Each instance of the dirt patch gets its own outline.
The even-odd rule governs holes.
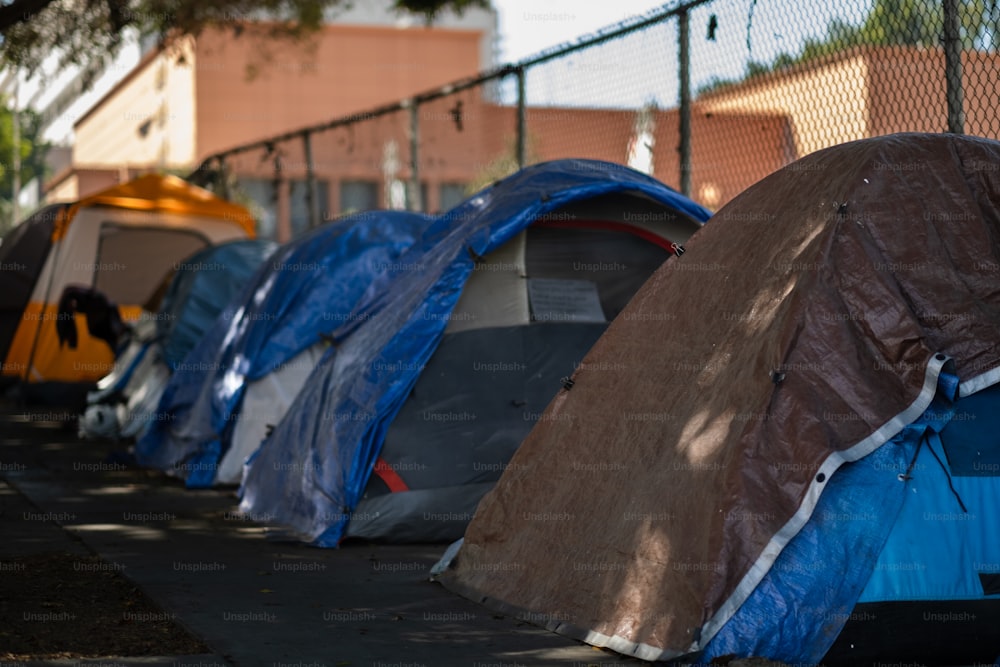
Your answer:
[[[13,660],[115,656],[188,655],[209,653],[208,647],[178,624],[120,572],[122,567],[93,556],[83,557],[65,552],[51,552],[19,558],[4,559],[0,564],[0,659]]]

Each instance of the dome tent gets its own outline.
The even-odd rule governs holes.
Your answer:
[[[385,211],[356,214],[317,228],[279,248],[249,282],[241,301],[230,304],[170,378],[156,411],[165,418],[155,421],[135,446],[139,463],[178,475],[191,487],[239,483],[243,460],[277,422],[328,345],[327,332],[350,313],[370,285],[358,276],[381,270],[412,244],[420,229],[429,224],[429,216],[407,212]]]
[[[165,284],[158,311],[134,328],[129,344],[116,361],[114,370],[98,382],[97,389],[87,395],[88,406],[80,422],[80,437],[129,438],[140,436],[154,417],[160,396],[172,372],[183,364],[185,358],[231,301],[238,297],[258,268],[277,247],[274,242],[262,240],[239,240],[208,247],[174,264]]]
[[[669,262],[647,283],[597,344],[521,446],[493,491],[481,503],[453,562],[439,577],[446,586],[486,605],[594,644],[649,660],[678,658],[703,664],[724,656],[760,656],[796,664],[866,664],[883,660],[968,664],[997,658],[998,595],[995,564],[1000,561],[996,511],[1000,488],[1000,396],[1000,143],[976,138],[903,134],[855,142],[814,153],[764,179],[724,207],[677,261]],[[666,324],[658,317],[674,311],[685,315]],[[941,623],[957,612],[966,623]]]
[[[57,334],[58,302],[66,287],[85,286],[94,288],[116,304],[125,320],[135,320],[171,265],[197,249],[227,240],[254,236],[254,220],[245,208],[219,198],[176,177],[151,174],[88,196],[73,204],[58,204],[41,209],[11,231],[0,246],[0,264],[11,269],[0,273],[0,310],[5,314],[0,323],[0,353],[4,358],[2,377],[9,382],[20,382],[29,395],[41,398],[75,395],[111,371],[115,351],[79,326],[82,315],[77,315],[79,335],[74,347],[61,345]]]
[[[241,492],[243,509],[252,515],[269,516],[302,539],[321,546],[335,546],[345,537],[398,541],[442,541],[462,533],[477,502],[493,483],[559,384],[646,279],[709,217],[708,211],[654,179],[619,165],[589,160],[561,160],[530,166],[482,191],[440,217],[372,288],[350,321],[330,332],[337,351],[322,360],[281,422],[249,460]]]

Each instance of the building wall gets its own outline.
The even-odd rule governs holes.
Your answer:
[[[196,160],[195,139],[195,74],[193,46],[189,40],[169,49],[151,53],[121,82],[75,125],[76,140],[73,149],[73,164],[100,165],[113,170],[135,165],[149,168],[188,169]]]
[[[128,169],[112,170],[100,167],[90,168],[82,165],[72,170],[63,172],[61,176],[57,176],[49,183],[48,202],[71,202],[76,201],[87,195],[127,182],[145,173],[142,169]]]
[[[821,61],[759,76],[745,83],[729,86],[700,96],[697,101],[708,112],[727,112],[781,114],[789,117],[796,158],[826,147],[871,136],[869,72],[869,61],[861,51],[855,50]]]
[[[906,131],[935,132],[947,132],[947,114],[944,54],[941,48],[929,49],[883,47],[871,49],[868,54],[870,78],[871,132],[873,136]],[[1000,54],[970,51],[965,51],[962,56],[964,109],[966,120],[965,133],[1000,139],[1000,124],[996,120],[996,106],[1000,96]]]
[[[265,57],[259,51],[259,43],[252,38],[235,40],[220,33],[205,34],[198,40],[196,56],[197,156],[199,160],[218,151],[258,139],[390,103],[456,79],[474,75],[480,70],[480,33],[473,30],[326,25],[313,50],[294,44],[276,44]]]

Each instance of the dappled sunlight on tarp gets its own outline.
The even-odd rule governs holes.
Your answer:
[[[440,577],[444,585],[496,609],[546,614],[559,609],[567,618],[553,630],[645,659],[666,659],[703,649],[744,603],[806,523],[839,467],[877,452],[930,405],[940,370],[947,362],[970,391],[998,380],[1000,315],[996,266],[1000,266],[1000,144],[983,139],[946,135],[901,134],[845,144],[813,154],[757,183],[723,208],[686,246],[687,252],[656,272],[593,348],[568,387],[556,397],[522,445],[492,493],[482,500],[451,568]],[[804,634],[785,643],[790,655],[805,662],[826,648]],[[606,563],[609,574],[582,573],[554,565],[583,554]],[[542,526],[515,520],[523,513],[567,517]],[[559,461],[608,463],[568,474]],[[519,571],[501,574],[486,565],[517,560]],[[667,544],[665,565],[641,556]],[[842,606],[830,611],[835,633],[846,621]],[[645,576],[658,583],[655,594],[632,584]],[[827,580],[818,590],[834,589],[840,582]],[[894,473],[877,482],[899,484]]]

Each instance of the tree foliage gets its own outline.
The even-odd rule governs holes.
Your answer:
[[[14,114],[9,105],[9,100],[0,98],[0,234],[4,231],[11,221],[14,192]],[[46,177],[44,157],[50,147],[37,139],[42,119],[37,114],[29,110],[20,110],[18,114],[19,133],[18,152],[20,159],[20,182],[22,186],[35,177]]]
[[[0,62],[18,68],[30,75],[38,71],[46,58],[53,54],[58,54],[60,68],[74,65],[81,68],[86,80],[96,75],[112,60],[122,47],[124,34],[131,29],[143,36],[153,36],[164,42],[185,35],[197,35],[210,27],[230,30],[239,35],[247,33],[269,38],[301,39],[315,32],[322,24],[325,11],[338,6],[345,7],[367,0],[0,0],[0,36],[3,46]],[[490,0],[393,0],[393,6],[398,12],[420,15],[429,22],[441,11],[449,9],[461,12],[471,7],[487,7]]]
[[[860,23],[853,24],[836,17],[828,23],[824,36],[805,39],[799,54],[780,53],[770,64],[751,59],[747,64],[744,80],[763,74],[835,54],[860,45],[879,46],[909,46],[931,48],[940,46],[943,38],[944,18],[941,0],[874,0],[870,11]],[[1000,51],[1000,0],[957,0],[962,48],[989,51]],[[715,78],[699,89],[697,93],[701,94],[738,81]]]

